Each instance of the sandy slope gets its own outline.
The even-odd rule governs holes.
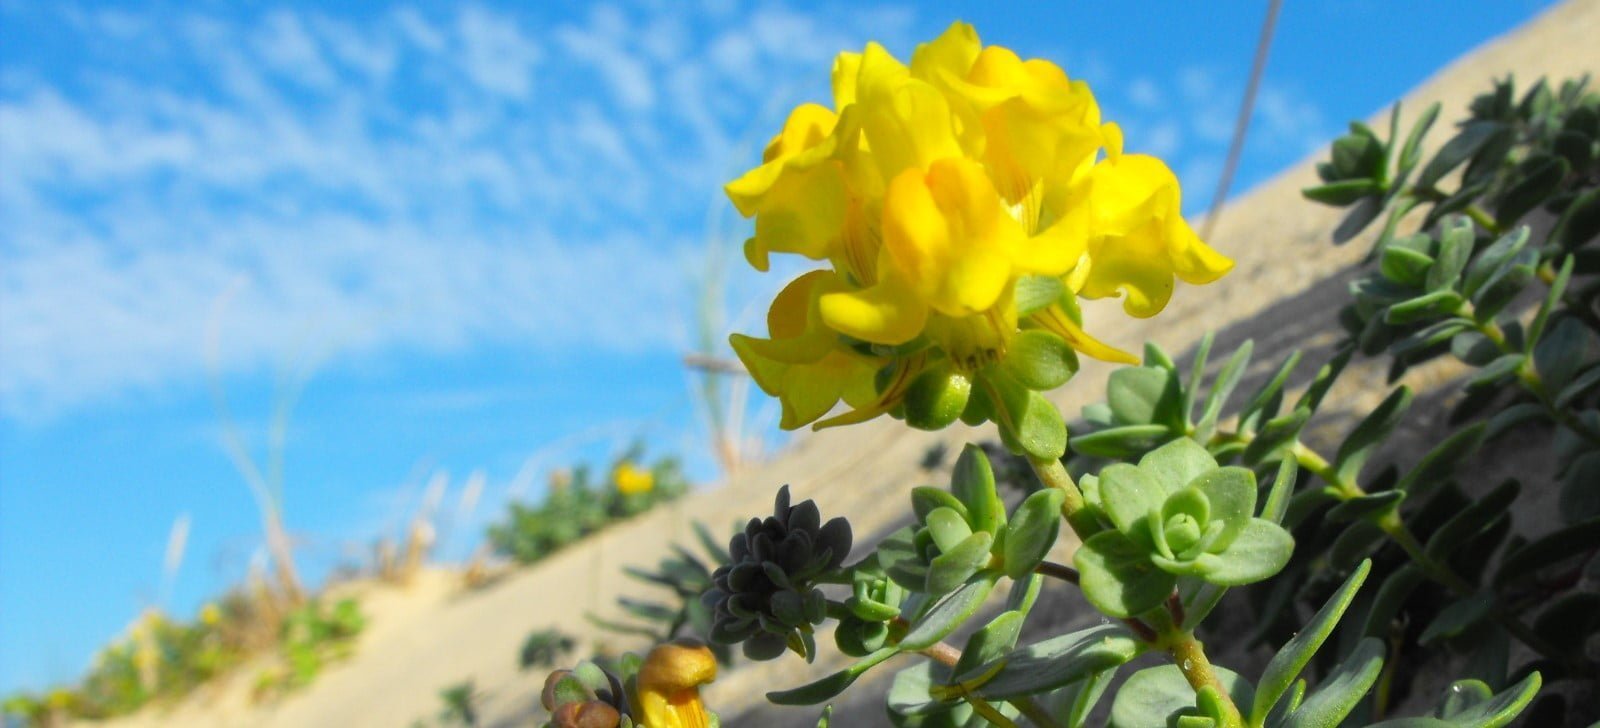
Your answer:
[[[777,485],[791,483],[797,496],[817,499],[825,515],[847,514],[856,525],[858,543],[884,532],[906,511],[904,493],[911,485],[944,480],[945,472],[923,473],[918,464],[929,447],[992,437],[960,427],[936,435],[913,432],[887,420],[802,437],[769,464],[753,468],[725,486],[616,527],[564,553],[479,591],[465,593],[447,573],[427,574],[408,590],[373,588],[366,603],[372,622],[353,659],[332,669],[310,688],[273,706],[252,706],[247,699],[248,674],[204,692],[173,710],[117,722],[122,725],[284,726],[404,726],[438,712],[438,690],[468,678],[477,681],[487,726],[531,725],[541,677],[516,671],[515,651],[528,631],[547,626],[626,648],[638,646],[597,634],[580,616],[586,608],[609,614],[616,594],[647,595],[648,589],[619,575],[622,564],[651,563],[670,541],[687,541],[689,516],[719,525],[764,512]],[[1256,340],[1257,378],[1290,348],[1306,348],[1307,362],[1321,362],[1335,339],[1334,315],[1345,299],[1349,270],[1368,249],[1365,240],[1338,248],[1327,243],[1340,212],[1302,201],[1297,190],[1316,181],[1308,159],[1234,202],[1223,216],[1212,244],[1239,261],[1234,273],[1205,290],[1181,287],[1170,306],[1159,318],[1125,324],[1106,338],[1133,349],[1148,338],[1175,352],[1186,352],[1205,330],[1217,330],[1219,350],[1227,351],[1248,337]],[[1470,98],[1510,71],[1520,79],[1600,72],[1600,1],[1571,0],[1440,71],[1404,99],[1408,116],[1436,100],[1444,102],[1443,120],[1458,118]],[[758,702],[763,691],[802,682],[828,669],[787,660],[729,671],[711,690],[711,700],[727,718]],[[1346,375],[1328,401],[1346,411],[1372,403],[1385,392],[1380,371],[1359,367]],[[1107,366],[1090,363],[1060,397],[1066,413],[1102,398]],[[766,711],[760,724],[805,723],[815,711]],[[1416,372],[1413,383],[1424,386],[1448,376],[1448,366]],[[1068,595],[1057,595],[1060,610],[1082,615]],[[1431,138],[1438,143],[1447,135],[1437,128]],[[878,722],[864,717],[844,725]],[[1427,412],[1412,416],[1426,426]]]

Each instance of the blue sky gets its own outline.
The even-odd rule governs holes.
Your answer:
[[[483,500],[456,524],[445,554],[463,555],[510,496],[537,496],[545,469],[582,457],[604,458],[641,436],[658,452],[683,452],[700,478],[715,475],[680,356],[693,345],[697,283],[712,261],[728,266],[723,328],[756,329],[764,297],[784,281],[744,270],[732,252],[748,230],[719,195],[720,184],[746,166],[795,101],[824,99],[831,56],[877,38],[902,56],[959,17],[973,22],[985,40],[1056,61],[1091,84],[1108,118],[1124,125],[1130,150],[1164,155],[1185,182],[1187,209],[1204,208],[1219,169],[1265,3],[1064,3],[1015,5],[744,2],[418,5],[208,2],[143,5],[0,0],[0,691],[69,679],[145,604],[185,614],[243,574],[261,541],[249,493],[225,455],[208,382],[221,382],[240,430],[258,452],[264,445],[278,380],[307,375],[286,441],[286,516],[309,572],[366,555],[374,538],[396,533],[433,482],[446,485],[446,511],[471,481],[483,483]],[[1349,118],[1365,117],[1451,59],[1538,12],[1545,1],[1287,3],[1236,189],[1248,188],[1332,138]],[[191,524],[184,562],[169,590],[162,588],[162,561],[172,523],[185,515]],[[747,414],[770,449],[774,408],[757,400]]]

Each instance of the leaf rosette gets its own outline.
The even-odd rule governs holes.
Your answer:
[[[1102,470],[1092,491],[1113,528],[1090,537],[1074,556],[1085,595],[1100,610],[1117,617],[1131,617],[1159,606],[1175,588],[1178,577],[1193,577],[1218,586],[1236,586],[1261,581],[1283,569],[1295,545],[1289,533],[1275,523],[1255,516],[1257,490],[1254,473],[1243,467],[1220,467],[1203,446],[1185,437],[1149,452],[1136,465],[1116,464]]]

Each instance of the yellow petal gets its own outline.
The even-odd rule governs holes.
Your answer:
[[[965,78],[979,54],[981,47],[977,32],[972,25],[958,21],[953,23],[937,38],[927,43],[919,44],[912,56],[910,70],[913,77],[941,85],[945,82]]]
[[[968,159],[938,159],[926,173],[908,169],[891,182],[884,204],[884,245],[894,265],[919,296],[944,315],[964,316],[988,309],[999,297],[1012,277],[1009,253],[1020,248],[1024,238],[1019,223],[1007,213],[981,167]]]
[[[911,290],[893,277],[888,277],[871,288],[854,291],[824,294],[819,301],[821,316],[828,327],[845,335],[868,342],[890,345],[906,343],[919,335],[928,317],[928,306],[917,298]]]

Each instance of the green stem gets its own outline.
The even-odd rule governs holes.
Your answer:
[[[1555,406],[1553,397],[1534,365],[1532,356],[1526,356],[1518,368],[1516,374],[1519,384],[1536,399],[1544,410],[1548,420],[1567,428],[1586,440],[1593,446],[1600,447],[1600,432],[1564,409]],[[1470,304],[1465,302],[1458,313],[1473,321],[1477,331],[1494,344],[1504,354],[1521,353],[1511,346],[1499,325],[1493,321],[1478,321]]]
[[[1454,572],[1447,564],[1432,557],[1394,510],[1379,519],[1376,525],[1407,554],[1410,559],[1431,579],[1463,597],[1477,593],[1477,588]],[[1302,468],[1315,474],[1331,487],[1337,499],[1344,500],[1364,495],[1365,491],[1352,480],[1338,478],[1338,474],[1320,454],[1297,442],[1293,450],[1299,464]],[[1505,609],[1496,597],[1493,613],[1497,621],[1512,635],[1543,656],[1557,661],[1568,662],[1565,654],[1534,633],[1515,615]]]
[[[1085,499],[1070,474],[1059,459],[1038,459],[1029,457],[1029,462],[1041,483],[1062,492],[1064,497],[1061,509],[1062,514],[1081,542],[1098,532],[1100,528],[1092,513],[1087,510]]]
[[[1023,696],[1006,701],[1040,728],[1059,728],[1059,724],[1036,702],[1030,697]],[[920,654],[953,669],[961,658],[961,651],[947,643],[939,642],[918,652]],[[978,703],[988,704],[981,700],[970,696],[963,696],[973,705],[975,710],[982,711]],[[992,716],[984,714],[989,720],[994,721]],[[990,711],[994,710],[991,705],[987,707]],[[996,710],[995,715],[999,715]]]
[[[1223,709],[1223,728],[1243,728],[1245,722],[1242,714],[1229,693],[1218,677],[1204,650],[1203,643],[1196,639],[1192,631],[1183,630],[1169,613],[1159,610],[1154,613],[1162,616],[1156,620],[1159,633],[1158,646],[1166,651],[1190,685],[1197,693],[1207,687],[1213,688],[1220,699]]]
[[[1491,215],[1474,203],[1467,206],[1463,212],[1477,224],[1491,234],[1497,236],[1503,234],[1503,229]]]

